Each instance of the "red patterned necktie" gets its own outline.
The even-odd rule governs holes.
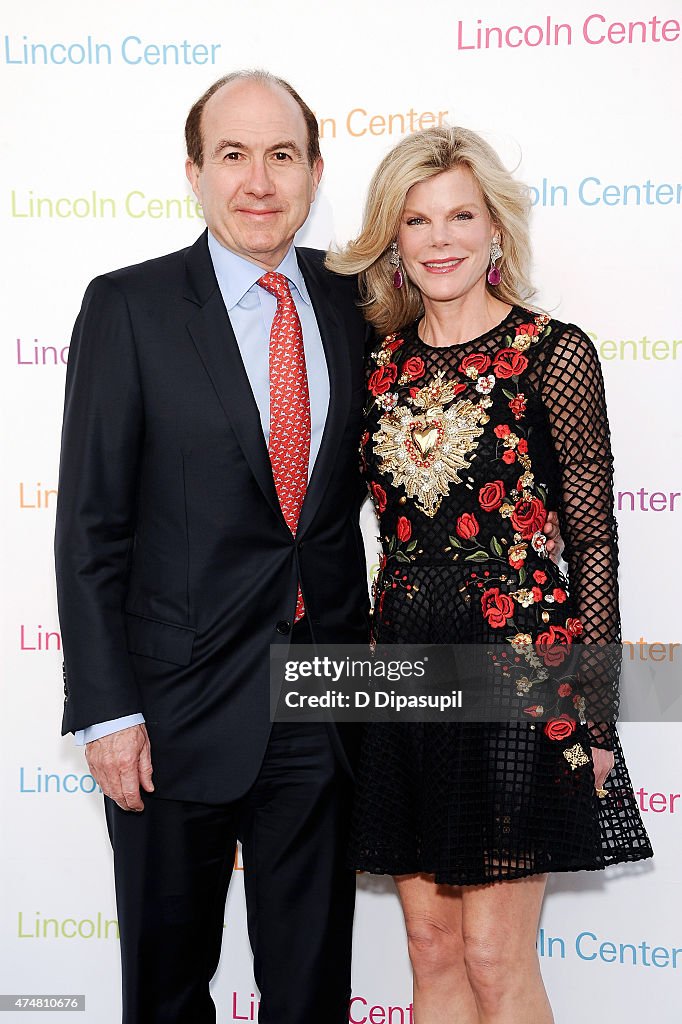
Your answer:
[[[296,532],[300,513],[307,487],[311,432],[310,405],[301,323],[285,275],[269,271],[258,280],[258,285],[277,297],[277,307],[270,332],[269,364],[270,386],[270,428],[269,451],[276,490],[285,521],[294,536]],[[303,597],[299,585],[295,615],[296,622],[304,615]]]

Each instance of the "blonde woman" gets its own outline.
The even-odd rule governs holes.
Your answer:
[[[563,657],[579,643],[603,658],[620,643],[615,522],[612,510],[612,461],[601,371],[592,343],[580,329],[530,309],[528,191],[513,179],[488,144],[473,132],[444,126],[408,136],[385,157],[371,182],[362,231],[344,252],[327,256],[330,269],[358,277],[366,317],[378,331],[369,361],[364,457],[370,489],[380,524],[383,558],[375,589],[375,636],[380,643],[509,644],[513,655],[494,669],[524,720],[497,724],[400,723],[367,725],[359,769],[352,855],[358,869],[394,874],[405,917],[413,975],[416,1024],[547,1024],[553,1020],[534,949],[547,872],[598,868],[652,856],[615,730],[610,723],[616,694],[587,692],[559,671]],[[544,528],[549,509],[558,512],[569,578],[548,558]]]

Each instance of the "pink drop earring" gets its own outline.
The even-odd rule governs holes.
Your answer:
[[[492,241],[490,247],[490,267],[487,274],[488,283],[492,286],[496,286],[500,284],[501,280],[501,274],[499,269],[496,265],[497,261],[502,257],[503,252],[498,241]]]
[[[396,268],[393,275],[393,287],[397,290],[402,288],[404,281],[402,270],[400,264],[400,257],[397,242],[393,241],[390,246],[389,264]]]

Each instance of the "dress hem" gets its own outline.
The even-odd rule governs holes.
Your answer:
[[[356,861],[352,866],[354,870],[375,875],[389,875],[395,878],[404,875],[424,874],[433,875],[435,884],[439,885],[466,886],[479,886],[544,874],[573,873],[581,871],[601,871],[618,864],[633,863],[653,858],[653,849],[649,848],[638,853],[630,853],[612,857],[603,864],[583,863],[572,866],[520,869],[511,869],[503,876],[477,878],[464,880],[460,877],[456,878],[448,873],[436,871],[432,866],[407,867],[403,865],[392,868],[380,867],[376,865],[370,866]]]

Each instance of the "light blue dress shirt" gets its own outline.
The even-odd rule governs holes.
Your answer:
[[[266,446],[269,442],[270,428],[269,338],[277,304],[275,297],[256,283],[265,272],[262,268],[225,248],[208,232],[208,246],[221,293],[234,331],[242,359],[259,412]],[[319,450],[329,405],[329,377],[320,333],[308,292],[292,245],[276,271],[288,278],[292,296],[302,325],[311,414],[311,437],[308,473],[309,479]],[[145,722],[142,713],[92,725],[75,733],[75,741],[79,746],[115,732]]]

